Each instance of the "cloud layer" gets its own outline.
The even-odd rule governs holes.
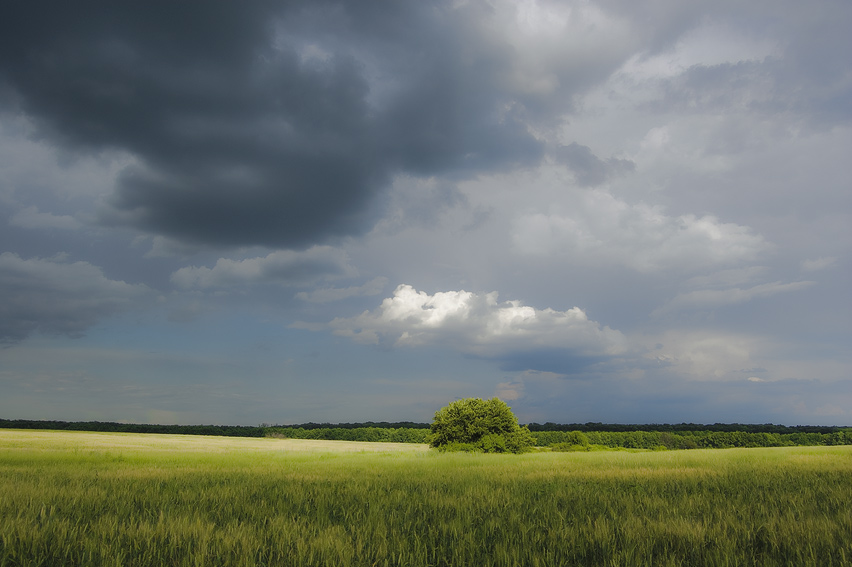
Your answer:
[[[667,215],[661,207],[642,204],[631,205],[602,190],[583,192],[571,213],[559,214],[534,213],[521,216],[515,222],[513,236],[515,249],[524,254],[556,257],[567,255],[593,262],[628,266],[639,272],[650,272],[660,270],[691,271],[708,267],[734,265],[753,260],[769,247],[763,237],[747,227],[723,222],[711,215],[698,216],[689,214],[675,216]]]
[[[348,262],[346,255],[341,250],[326,246],[317,246],[303,252],[283,251],[273,252],[266,256],[237,260],[222,258],[218,259],[212,268],[201,266],[184,267],[173,273],[171,279],[174,284],[183,289],[203,289],[265,284],[277,284],[287,286],[307,285],[325,279],[334,279],[354,274],[354,269]]]
[[[104,318],[137,305],[151,293],[144,285],[135,285],[107,278],[101,269],[86,262],[67,263],[59,259],[21,258],[16,254],[5,252],[0,255],[0,344],[20,341],[36,331],[46,334],[59,334],[74,337],[82,335],[87,329]]]

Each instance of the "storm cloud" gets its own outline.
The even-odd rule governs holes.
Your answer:
[[[511,71],[501,54],[510,47],[475,32],[484,8],[454,9],[450,4],[378,3],[362,8],[335,2],[226,4],[157,2],[123,5],[106,2],[55,3],[49,6],[14,3],[4,16],[0,77],[5,110],[24,113],[36,123],[40,138],[79,152],[115,149],[128,152],[136,161],[120,174],[113,193],[98,211],[102,224],[129,226],[188,242],[225,246],[261,244],[276,247],[300,247],[366,231],[383,212],[379,197],[395,173],[470,175],[482,170],[534,163],[542,156],[542,144],[528,131],[523,115],[536,112],[535,96],[526,104],[500,89],[502,77]]]

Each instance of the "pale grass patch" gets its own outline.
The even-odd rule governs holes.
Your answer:
[[[348,453],[370,452],[383,453],[412,453],[428,451],[428,446],[424,444],[402,443],[380,443],[349,441],[255,438],[102,432],[54,431],[0,429],[0,447],[7,449],[21,449],[29,451],[54,451],[58,450],[73,451],[151,451],[159,453],[258,453],[305,452]]]

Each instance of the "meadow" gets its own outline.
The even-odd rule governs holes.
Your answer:
[[[414,444],[108,433],[0,430],[0,567],[37,565],[182,566],[622,566],[852,566],[852,446],[658,451],[539,452],[521,455],[439,453]]]

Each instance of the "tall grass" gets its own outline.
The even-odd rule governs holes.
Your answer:
[[[827,566],[852,564],[852,447],[747,449],[646,452],[540,453],[519,456],[406,452],[363,453],[291,452],[278,439],[213,441],[199,436],[187,441],[136,435],[68,433],[27,437],[33,433],[0,432],[0,566],[40,565],[301,566],[490,566],[582,565],[667,566]]]

